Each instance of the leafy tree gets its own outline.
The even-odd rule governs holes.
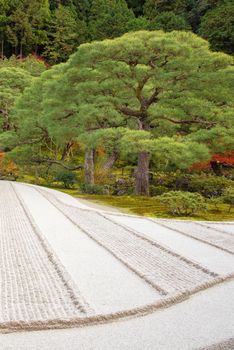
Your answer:
[[[63,108],[64,116],[67,109],[70,113],[66,120],[70,119],[71,123],[81,122],[92,131],[92,127],[108,128],[115,123],[119,126],[127,126],[132,132],[127,132],[127,147],[138,153],[138,163],[136,173],[136,194],[149,194],[148,176],[150,159],[164,148],[165,157],[176,147],[180,154],[187,153],[188,157],[180,158],[183,167],[189,166],[197,160],[208,158],[209,132],[218,125],[228,130],[233,121],[230,103],[233,98],[229,89],[230,80],[233,70],[229,68],[232,58],[224,54],[209,51],[208,43],[192,33],[180,32],[165,33],[161,32],[137,32],[132,34],[127,34],[120,38],[81,45],[76,54],[71,57],[66,74],[67,89],[73,92],[70,102],[70,109]],[[208,139],[200,146],[191,138],[198,132]],[[72,99],[76,106],[71,104]]]
[[[146,0],[144,7],[144,12],[146,16],[150,19],[154,19],[154,17],[160,14],[165,11],[166,12],[171,11],[175,13],[176,14],[184,14],[186,11],[187,5],[187,1],[185,0]]]
[[[5,58],[2,60],[0,60],[0,68],[20,68],[26,71],[32,75],[33,76],[40,76],[42,72],[44,72],[46,68],[44,61],[33,56],[30,55],[23,59],[19,59],[15,56],[11,56],[9,59]]]
[[[73,53],[77,46],[85,40],[85,35],[86,27],[85,22],[77,19],[75,14],[70,8],[59,5],[55,11],[52,17],[52,23],[50,29],[49,40],[45,47],[45,51],[43,55],[49,58],[52,63],[56,63],[64,61],[68,58],[71,53]]]
[[[127,32],[133,31],[144,30],[151,29],[151,24],[149,20],[145,17],[143,16],[139,16],[141,17],[134,18],[128,21],[127,24],[126,28]]]
[[[0,0],[0,49],[1,55],[0,53],[2,60],[4,57],[4,44],[6,32],[6,27],[8,19],[7,18],[7,12],[9,9],[9,1],[7,0]]]
[[[90,15],[91,6],[92,4],[92,0],[72,0],[72,5],[74,8],[77,14],[77,17],[81,20],[83,20],[87,22]]]
[[[165,31],[180,30],[191,30],[190,26],[187,22],[184,16],[178,15],[171,11],[165,11],[158,15],[150,22],[149,29],[161,29]]]
[[[93,40],[99,40],[107,38],[113,38],[119,36],[127,31],[127,23],[134,18],[133,10],[128,9],[127,5],[125,0],[92,0],[92,6],[90,12],[89,22],[88,27],[90,38]]]
[[[29,73],[24,70],[20,68],[0,68],[0,131],[9,131],[12,127],[10,117],[10,112],[12,108],[17,97],[21,94],[25,87],[30,84],[32,78]]]
[[[0,62],[0,134],[2,137],[6,137],[6,135],[1,135],[2,132],[6,133],[8,131],[15,130],[16,125],[13,117],[11,113],[16,101],[22,94],[25,88],[29,86],[32,82],[35,75],[39,75],[46,68],[43,63],[31,57],[24,60],[19,60],[13,57],[9,60],[5,59]],[[3,147],[8,146],[3,143]]]
[[[9,17],[9,24],[7,28],[7,32],[8,40],[15,48],[15,53],[20,55],[20,57],[33,51],[37,52],[38,46],[46,44],[47,38],[46,26],[49,20],[50,14],[49,5],[48,0],[21,0],[13,11]]]
[[[51,81],[55,82],[60,79],[66,65],[61,64],[55,66],[51,69],[43,73],[39,79],[35,79],[29,87],[25,89],[21,97],[17,101],[11,114],[12,119],[16,128],[16,132],[8,132],[1,135],[0,140],[0,146],[8,147],[12,151],[8,154],[8,158],[15,160],[21,166],[29,165],[38,167],[45,166],[49,170],[53,165],[57,167],[59,166],[70,171],[78,169],[82,166],[76,166],[71,162],[69,162],[70,154],[77,145],[75,137],[77,131],[69,126],[69,122],[62,128],[60,117],[61,115],[56,108],[57,102],[55,105],[51,104],[51,97],[49,94]],[[56,114],[57,119],[53,118]]]
[[[215,50],[221,50],[227,53],[232,53],[234,45],[234,24],[233,20],[234,16],[234,3],[231,1],[226,1],[212,10],[207,12],[203,18],[202,17],[201,24],[199,30],[199,34],[205,38],[208,39],[211,44],[211,48]]]
[[[202,17],[209,11],[213,9],[217,6],[223,2],[223,0],[191,0],[188,5],[187,8],[187,14],[186,16],[194,32],[197,33]]]

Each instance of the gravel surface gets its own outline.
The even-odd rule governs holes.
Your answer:
[[[214,229],[206,224],[201,224],[198,222],[193,222],[177,221],[175,229],[175,223],[171,220],[162,220],[164,221],[154,220],[161,225],[170,228],[193,238],[201,241],[216,247],[234,255],[234,236],[230,233],[233,229],[234,225],[228,225],[230,232],[224,232],[221,227],[216,225]]]
[[[190,222],[142,218],[90,207],[84,203],[63,193],[36,186],[0,181],[0,332],[10,332],[20,330],[53,329],[89,325],[88,327],[63,330],[0,335],[0,349],[51,349],[86,349],[123,349],[192,350],[206,347],[233,338],[234,286],[233,223],[224,223]],[[91,325],[99,323],[99,327]]]

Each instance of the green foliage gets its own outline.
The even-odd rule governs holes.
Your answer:
[[[127,31],[127,22],[134,19],[134,15],[132,11],[128,8],[125,0],[93,0],[88,24],[89,33],[91,40],[99,40],[107,38],[113,38],[121,35]]]
[[[230,188],[229,187],[234,185],[234,182],[222,176],[216,176],[207,174],[203,174],[201,175],[194,175],[190,177],[190,180],[188,186],[188,190],[201,193],[202,195],[209,198],[212,197],[222,196],[226,188]]]
[[[80,189],[82,193],[91,194],[104,194],[105,191],[104,186],[100,185],[97,185],[93,184],[95,185],[87,184],[84,183],[80,185]]]
[[[232,187],[225,188],[224,192],[223,193],[222,199],[223,203],[228,204],[229,206],[229,212],[230,212],[232,207],[234,207],[234,183]]]
[[[24,88],[30,84],[32,79],[31,75],[26,71],[20,68],[8,68],[2,67],[0,70],[0,131],[7,131],[11,130],[12,126],[10,115],[10,112],[18,96],[23,92]]]
[[[234,16],[234,3],[231,1],[225,1],[211,11],[208,11],[202,19],[200,27],[199,32],[204,38],[208,39],[211,44],[212,49],[217,50],[221,50],[228,53],[232,53],[234,45],[234,24],[233,20]]]
[[[212,48],[222,50],[229,53],[233,53],[233,29],[232,19],[233,6],[231,0],[121,0],[0,0],[0,58],[9,57],[13,54],[24,56],[33,52],[46,58],[52,64],[64,61],[73,53],[80,44],[89,41],[117,37],[126,32],[147,29],[162,29],[167,31],[176,30],[191,30],[190,25],[195,33],[199,33],[210,40]]]
[[[55,180],[63,183],[65,188],[69,188],[73,186],[76,182],[76,174],[74,172],[63,170],[62,170],[58,172],[55,177]]]
[[[168,188],[166,186],[160,185],[154,186],[156,185],[150,185],[150,195],[153,196],[159,196],[166,192],[168,192]]]
[[[206,205],[205,200],[199,193],[194,193],[178,191],[170,191],[158,197],[158,198],[167,208],[170,213],[174,215],[184,216],[188,216],[196,213],[205,209],[206,209]]]
[[[142,16],[143,14],[143,8],[145,1],[146,0],[126,0],[127,3],[129,8],[131,8],[136,16],[139,17],[137,16]]]
[[[37,51],[36,47],[44,44],[47,40],[47,35],[46,26],[49,20],[50,15],[49,6],[48,0],[22,0],[24,1],[19,1],[17,5],[13,10],[9,17],[8,21],[8,25],[6,29],[7,35],[8,40],[17,51],[21,58],[25,54],[31,53],[33,50]]]
[[[14,55],[9,58],[10,59],[5,58],[1,60],[0,61],[0,68],[20,68],[27,72],[31,75],[36,77],[41,75],[46,69],[45,63],[41,60],[38,59],[31,55],[30,55],[23,59],[19,59]]]
[[[148,25],[148,29],[155,30],[161,29],[165,31],[182,30],[191,30],[191,28],[184,16],[178,15],[171,11],[165,11],[155,16],[151,21],[149,27]]]
[[[144,16],[140,16],[140,17],[130,19],[127,23],[126,27],[126,31],[128,32],[142,30],[152,29],[150,25],[150,21],[145,17]]]
[[[187,5],[187,1],[185,0],[146,0],[145,3],[144,8],[144,12],[148,18],[152,19],[159,14],[163,13],[164,12],[172,11],[176,14],[181,14],[186,12]]]
[[[74,13],[70,8],[59,5],[57,9],[54,12],[51,19],[50,28],[49,39],[46,43],[45,48],[43,55],[48,58],[50,62],[55,63],[67,60],[69,56],[73,53],[78,45],[85,41],[86,37],[86,25],[84,21],[78,19]]]
[[[206,41],[189,32],[140,31],[126,34],[119,38],[81,45],[66,64],[59,65],[46,72],[27,90],[17,104],[15,114],[18,124],[17,134],[21,141],[40,142],[39,154],[35,161],[50,161],[51,157],[58,159],[58,152],[64,155],[62,161],[66,160],[72,145],[80,142],[87,148],[103,148],[110,153],[115,150],[124,159],[135,165],[138,160],[138,170],[135,175],[142,174],[140,181],[145,181],[144,186],[145,193],[149,193],[147,178],[149,170],[149,158],[154,169],[167,170],[186,169],[196,162],[209,159],[212,148],[214,132],[222,127],[226,134],[233,129],[232,107],[233,97],[230,88],[232,80],[231,56],[211,52]],[[222,136],[214,142],[223,145],[224,140]],[[139,164],[142,154],[147,157]],[[142,163],[146,165],[142,171]]]

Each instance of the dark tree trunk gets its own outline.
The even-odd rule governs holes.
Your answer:
[[[150,156],[148,152],[140,152],[138,155],[138,164],[136,169],[135,178],[135,191],[136,195],[140,195],[149,196],[149,168]]]
[[[4,59],[4,41],[2,38],[1,43],[1,59]]]
[[[93,185],[94,183],[94,150],[92,149],[86,149],[85,154],[85,162],[84,166],[85,184],[89,184]]]

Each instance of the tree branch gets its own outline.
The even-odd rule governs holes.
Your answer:
[[[214,126],[218,123],[206,121],[200,119],[188,120],[177,120],[167,117],[163,117],[160,119],[166,120],[172,123],[177,124],[203,124],[209,126]]]
[[[68,170],[72,171],[76,170],[81,169],[84,167],[81,165],[74,167],[70,167],[61,162],[61,161],[49,159],[50,158],[35,158],[31,160],[34,161],[32,162],[39,164],[44,163],[51,164],[49,165],[55,164],[60,166]]]

